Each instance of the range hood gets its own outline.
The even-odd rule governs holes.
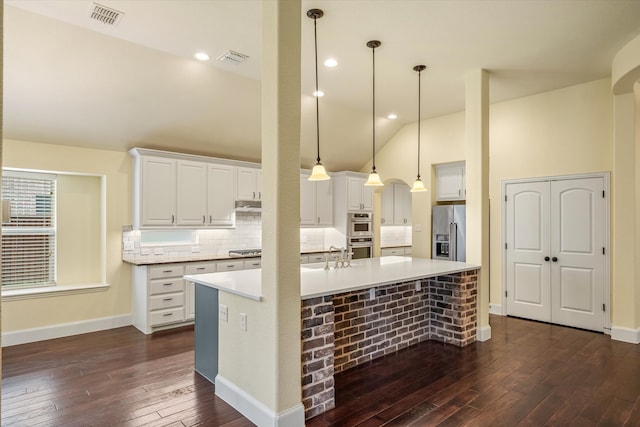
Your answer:
[[[261,201],[257,200],[237,200],[235,203],[235,210],[238,211],[250,212],[251,211],[261,211]]]

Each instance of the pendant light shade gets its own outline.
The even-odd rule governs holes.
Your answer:
[[[307,180],[312,181],[320,181],[329,180],[330,178],[321,162],[320,155],[319,117],[319,107],[318,70],[317,35],[317,31],[316,24],[317,20],[323,16],[323,11],[319,9],[311,9],[307,11],[307,16],[314,20],[314,40],[315,62],[315,88],[316,112],[316,128],[317,154],[316,163],[313,168],[312,173]]]
[[[418,65],[414,67],[413,66],[413,70],[418,72],[418,139],[418,156],[417,154],[418,162],[418,169],[417,178],[412,187],[410,192],[422,192],[427,191],[422,180],[420,176],[420,135],[421,113],[421,72],[426,69],[426,65]]]
[[[375,161],[375,90],[375,49],[381,45],[381,42],[377,40],[374,40],[367,42],[366,46],[372,49],[372,61],[373,69],[372,92],[373,96],[372,107],[372,123],[373,127],[372,138],[372,170],[369,176],[367,182],[363,185],[368,186],[372,186],[379,187],[384,185],[380,178],[380,177],[376,170]]]

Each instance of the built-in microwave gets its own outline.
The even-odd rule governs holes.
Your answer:
[[[359,212],[357,213],[348,213],[347,228],[347,233],[348,237],[373,237],[373,213],[368,213]]]

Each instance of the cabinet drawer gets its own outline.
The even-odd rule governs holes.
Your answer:
[[[243,268],[246,270],[247,269],[256,269],[261,268],[261,259],[252,259],[250,260],[245,260],[243,264]]]
[[[300,263],[303,264],[309,263],[309,256],[307,255],[301,255],[300,258]]]
[[[172,277],[182,277],[184,274],[184,265],[179,265],[172,264],[170,265],[164,265],[152,266],[148,267],[148,273],[149,279],[154,279]]]
[[[173,308],[164,310],[154,311],[149,314],[151,318],[150,323],[151,326],[156,326],[184,321],[184,308],[182,307]]]
[[[309,263],[325,262],[325,255],[324,253],[322,254],[313,254],[309,255]]]
[[[244,261],[240,260],[236,261],[234,261],[220,262],[217,266],[217,270],[218,272],[227,271],[242,270],[244,267]]]
[[[153,296],[150,299],[150,310],[156,310],[169,308],[176,307],[182,307],[184,304],[184,292],[168,294]]]
[[[184,282],[182,278],[172,278],[174,279],[159,280],[155,280],[150,282],[150,295],[155,295],[176,292],[182,292],[184,289]]]
[[[381,250],[381,255],[384,256],[403,256],[405,253],[403,248],[384,248],[382,249]]]
[[[185,274],[190,275],[195,274],[199,274],[212,273],[217,271],[215,262],[204,262],[200,263],[190,263],[185,266]]]
[[[406,247],[404,250],[404,254],[407,255],[412,255],[412,247]]]

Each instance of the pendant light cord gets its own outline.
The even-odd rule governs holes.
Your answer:
[[[418,171],[417,178],[420,179],[420,138],[421,116],[421,70],[419,70],[418,73],[419,78],[418,83],[418,138]]]
[[[317,32],[317,18],[314,17],[314,35],[315,57],[315,87],[316,91],[315,95],[316,101],[316,121],[317,151],[317,163],[320,163],[320,148],[319,125],[319,109],[318,76],[318,63]]]
[[[372,150],[373,150],[372,157],[372,172],[376,173],[375,158],[375,46],[372,46],[372,62],[373,68],[372,91],[373,96],[372,109],[372,133],[373,137]]]

